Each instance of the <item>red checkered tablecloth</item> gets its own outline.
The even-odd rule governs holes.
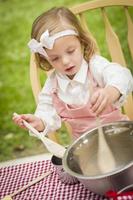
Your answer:
[[[50,160],[44,160],[46,161],[41,161],[37,162],[22,164],[17,165],[8,167],[4,167],[0,169],[0,199],[1,199],[6,195],[12,193],[16,190],[27,184],[30,181],[41,175],[46,172],[50,171],[54,171],[53,173],[46,177],[42,180],[34,185],[28,188],[24,191],[13,197],[14,200],[107,200],[107,198],[98,195],[93,193],[88,190],[80,183],[73,185],[66,185],[62,183],[61,182],[58,178],[58,176],[55,172],[55,169]],[[119,197],[118,200],[128,200],[126,199],[132,200],[132,196],[131,198],[123,198]]]

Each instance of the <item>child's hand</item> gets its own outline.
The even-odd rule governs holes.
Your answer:
[[[39,131],[43,131],[45,127],[43,122],[42,121],[42,120],[35,116],[31,114],[23,114],[16,116],[17,115],[13,115],[13,118],[12,118],[15,124],[16,124],[20,127],[25,129],[26,128],[23,123],[23,120],[27,121],[30,125]]]
[[[120,93],[118,89],[112,86],[106,86],[108,87],[99,90],[93,93],[93,94],[90,101],[91,105],[91,107],[90,107],[93,112],[97,115],[98,115],[109,105],[113,103],[117,100],[119,99],[120,95]]]

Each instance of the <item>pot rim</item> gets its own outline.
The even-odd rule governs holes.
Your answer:
[[[133,166],[133,161],[130,162],[124,166],[121,167],[117,169],[110,172],[99,175],[90,176],[84,175],[79,174],[73,171],[68,167],[67,162],[68,153],[69,151],[75,144],[76,143],[81,139],[84,137],[90,132],[90,134],[99,127],[95,127],[97,128],[91,129],[91,130],[86,132],[81,136],[78,138],[70,145],[69,146],[66,150],[62,160],[64,170],[71,175],[76,177],[82,179],[86,180],[91,179],[91,180],[96,179],[106,178],[113,175],[120,173],[129,168]],[[133,124],[133,121],[129,121],[131,120],[127,121],[118,121],[106,124],[99,126],[100,127],[105,127],[110,125],[114,125],[118,123],[124,123],[122,124],[126,123]]]

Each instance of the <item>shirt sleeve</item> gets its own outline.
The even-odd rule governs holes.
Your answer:
[[[57,113],[53,105],[52,100],[51,94],[52,84],[52,76],[47,79],[43,88],[39,95],[39,102],[36,109],[35,114],[35,116],[39,117],[43,122],[45,126],[45,128],[43,132],[41,132],[45,135],[51,132],[53,132],[61,127],[61,119],[59,115]]]
[[[125,102],[126,98],[133,90],[133,78],[131,73],[129,69],[120,65],[120,64],[112,62],[109,62],[108,60],[101,56],[97,55],[95,55],[90,62],[90,68],[93,75],[96,80],[101,87],[105,87],[109,85],[115,87],[120,91],[121,95],[121,96],[116,104],[117,106],[121,106]]]

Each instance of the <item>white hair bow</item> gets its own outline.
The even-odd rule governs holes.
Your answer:
[[[46,57],[47,59],[48,57],[48,56],[44,48],[51,49],[53,48],[55,40],[61,37],[69,35],[79,35],[73,30],[68,30],[70,29],[63,31],[62,31],[55,34],[51,36],[49,36],[49,31],[47,30],[42,34],[40,38],[40,42],[36,41],[38,40],[32,39],[30,40],[28,44],[28,45],[32,52],[38,53]]]

